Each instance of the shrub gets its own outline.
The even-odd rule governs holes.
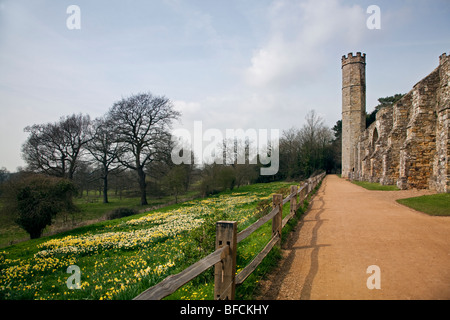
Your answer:
[[[121,218],[126,217],[137,214],[139,212],[136,210],[131,208],[121,207],[122,208],[118,208],[108,213],[107,212],[106,219],[109,220],[117,219]]]
[[[236,176],[234,170],[231,166],[225,166],[214,164],[205,166],[203,173],[203,177],[200,184],[200,191],[203,196],[204,197],[215,194],[228,189],[233,190],[236,184]]]
[[[269,213],[272,209],[273,207],[272,200],[271,198],[269,199],[259,201],[256,207],[255,212],[255,217],[260,218],[264,216]]]
[[[76,192],[76,188],[72,182],[65,179],[35,174],[20,177],[14,181],[10,181],[6,189],[8,193],[5,199],[5,210],[8,210],[14,217],[15,222],[29,234],[31,239],[39,238],[46,226],[51,225],[53,218],[61,211],[72,212],[76,210],[76,206],[72,203],[72,197]]]
[[[209,214],[204,216],[203,219],[204,221],[200,227],[198,227],[190,232],[191,239],[193,239],[200,254],[203,255],[209,254],[215,250],[216,221],[227,220],[228,217],[226,213],[221,211],[215,210],[214,213]]]

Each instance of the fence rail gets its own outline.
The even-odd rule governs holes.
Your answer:
[[[299,188],[296,186],[291,186],[290,193],[284,200],[281,194],[277,194],[273,195],[273,207],[272,211],[258,220],[241,232],[237,233],[237,222],[231,221],[220,221],[216,223],[216,250],[204,258],[177,274],[169,276],[159,283],[136,296],[133,300],[159,300],[171,294],[184,285],[211,267],[215,266],[214,296],[216,300],[233,300],[235,296],[235,290],[236,286],[242,284],[264,259],[274,246],[281,244],[281,233],[283,228],[301,206],[304,200],[324,177],[326,173],[322,173],[309,179]],[[272,236],[270,240],[266,245],[250,263],[236,275],[236,258],[237,244],[246,238],[263,225],[272,219]],[[290,212],[283,220],[282,216],[282,206],[290,201]]]

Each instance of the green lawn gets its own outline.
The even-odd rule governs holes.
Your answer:
[[[430,215],[439,216],[450,216],[450,193],[441,193],[443,194],[427,195],[423,196],[397,200],[398,203],[405,205],[413,209],[426,213]]]
[[[247,186],[203,199],[197,199],[120,219],[100,222],[52,236],[22,242],[0,249],[0,300],[9,299],[55,299],[59,300],[76,299],[99,300],[97,299],[129,300],[147,288],[159,282],[171,274],[179,272],[213,251],[208,240],[214,228],[206,228],[205,221],[209,221],[212,216],[223,219],[238,221],[238,231],[242,230],[258,219],[260,215],[257,210],[262,202],[270,202],[271,194],[283,192],[286,197],[290,183],[277,182]],[[270,221],[238,245],[237,271],[244,268],[266,244],[272,234]],[[211,269],[192,281],[173,294],[169,299],[213,299],[213,274]],[[279,250],[273,250],[260,267],[237,290],[237,299],[250,299],[257,285],[258,277],[265,273],[275,264],[280,255]],[[70,265],[77,265],[81,270],[81,289],[70,290],[66,283],[69,276],[66,271]],[[89,203],[80,205],[90,218],[106,213],[105,205],[98,203]],[[289,202],[284,206],[283,215],[288,214]],[[113,200],[108,210],[115,205]]]
[[[394,185],[382,185],[378,183],[374,183],[363,181],[358,181],[354,180],[356,181],[351,181],[355,184],[369,190],[389,191],[395,191],[400,190]]]
[[[144,207],[140,205],[140,197],[120,197],[112,195],[109,196],[109,203],[103,204],[101,195],[92,195],[92,191],[90,196],[86,196],[79,198],[75,198],[74,201],[80,211],[70,214],[60,214],[56,216],[51,226],[49,226],[44,230],[43,235],[47,235],[52,234],[59,230],[68,230],[87,221],[93,222],[102,220],[105,214],[118,208],[123,207],[133,208],[139,211],[143,209],[166,204],[174,201],[176,199],[172,196],[168,196],[160,198],[153,198],[149,197],[148,201],[148,205]],[[0,215],[0,248],[22,241],[29,239],[29,235],[14,222],[12,217],[4,213]],[[190,192],[184,195],[179,198],[190,198],[195,196],[197,192]],[[0,201],[0,210],[2,205]]]

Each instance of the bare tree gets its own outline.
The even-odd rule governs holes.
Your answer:
[[[257,155],[256,142],[249,137],[243,139],[235,137],[234,138],[224,139],[222,143],[222,147],[226,164],[230,164],[233,169],[235,182],[235,186],[238,188],[242,185],[256,180],[257,176],[257,169],[259,169],[256,164],[257,162]]]
[[[1,184],[7,181],[9,178],[11,174],[5,167],[2,167],[0,170],[0,184]]]
[[[300,168],[298,164],[300,160],[302,143],[300,136],[300,130],[295,128],[291,128],[283,131],[282,137],[279,142],[280,160],[283,164],[280,168],[280,174],[287,178],[292,178],[296,177],[301,176]]]
[[[62,117],[58,122],[45,124],[35,125],[26,127],[23,131],[31,133],[22,147],[22,156],[27,163],[30,170],[42,172],[53,176],[71,179],[72,181],[74,173],[77,168],[77,163],[82,152],[83,148],[88,141],[88,130],[90,123],[90,115],[74,114],[70,116]]]
[[[147,165],[146,168],[148,175],[151,179],[153,190],[159,193],[160,195],[165,194],[169,194],[175,196],[175,201],[177,202],[180,195],[188,191],[193,179],[195,170],[194,155],[189,146],[183,146],[182,142],[173,137],[172,138],[168,146],[171,151],[178,151],[182,150],[188,154],[190,154],[190,159],[189,163],[182,163],[178,164],[172,158],[172,154],[170,153],[163,154],[159,157]]]
[[[325,160],[328,147],[331,145],[332,139],[332,133],[331,129],[325,126],[323,118],[317,115],[313,109],[306,115],[306,123],[301,130],[301,134],[303,138],[303,150],[310,154],[308,166],[312,170],[308,173],[310,174],[319,169],[325,169]]]
[[[103,203],[108,203],[108,178],[109,174],[120,169],[120,163],[116,160],[121,156],[122,150],[121,144],[118,140],[117,134],[114,130],[112,123],[103,118],[94,119],[90,132],[90,138],[87,144],[87,149],[92,156],[100,165],[100,176],[103,182]]]
[[[144,170],[146,164],[157,159],[162,154],[171,153],[167,146],[169,146],[171,138],[169,129],[173,120],[179,118],[180,113],[174,110],[173,105],[170,100],[162,96],[154,96],[150,93],[140,93],[121,100],[114,104],[108,113],[108,118],[114,126],[117,136],[117,140],[122,144],[123,152],[118,159],[124,166],[137,172],[141,196],[141,205],[147,205],[146,190],[146,174]]]
[[[283,132],[283,135],[280,141],[280,174],[282,178],[308,177],[317,170],[330,170],[333,165],[332,142],[333,138],[331,130],[325,126],[323,119],[312,110],[306,115],[306,122],[301,129],[292,128]]]

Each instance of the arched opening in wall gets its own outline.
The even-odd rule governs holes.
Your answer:
[[[371,145],[372,149],[371,151],[373,152],[375,149],[375,144],[379,137],[377,128],[375,128],[373,132],[372,137]]]
[[[372,142],[373,146],[378,139],[378,137],[379,137],[377,128],[375,128],[373,132]]]

